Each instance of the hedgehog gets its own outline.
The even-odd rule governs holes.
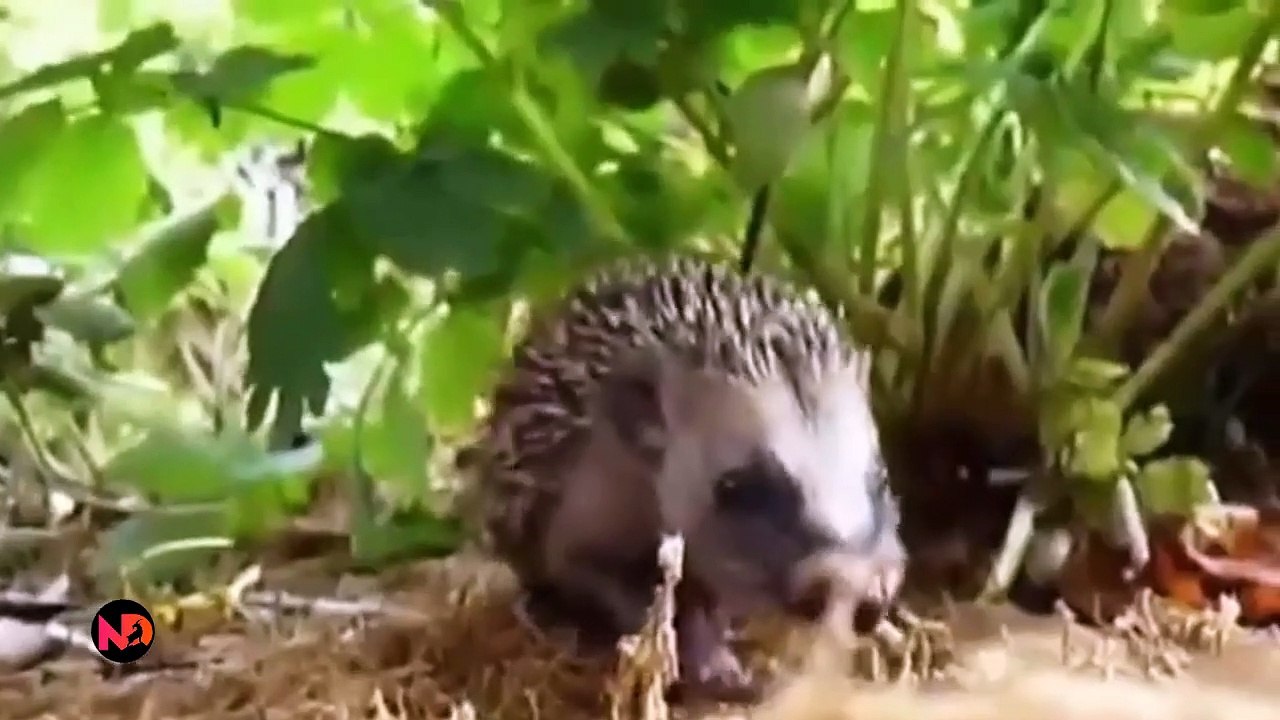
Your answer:
[[[656,553],[663,534],[682,535],[686,554],[676,595],[675,627],[681,695],[728,701],[758,697],[759,686],[728,645],[731,623],[754,612],[777,611],[813,622],[822,615],[835,588],[847,588],[861,601],[850,623],[859,628],[888,610],[901,586],[906,561],[898,530],[898,503],[890,488],[869,396],[870,358],[844,335],[839,318],[814,297],[775,277],[743,274],[711,260],[680,255],[662,260],[623,261],[600,270],[548,313],[536,313],[496,388],[478,436],[465,452],[478,499],[483,545],[514,571],[521,588],[521,606],[536,624],[568,624],[592,645],[640,630],[660,579]]]

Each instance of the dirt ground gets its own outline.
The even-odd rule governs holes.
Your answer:
[[[662,702],[643,711],[618,708],[620,663],[614,658],[571,660],[524,628],[511,613],[509,580],[494,566],[458,558],[412,564],[371,578],[347,575],[305,562],[265,572],[255,590],[240,597],[235,611],[193,599],[148,602],[161,627],[155,647],[141,662],[124,670],[108,668],[88,651],[76,648],[36,669],[0,676],[0,718],[387,718],[497,718],[501,719],[675,717],[853,720],[1105,719],[1189,720],[1275,718],[1280,707],[1280,641],[1275,633],[1239,630],[1217,655],[1212,648],[1193,649],[1167,667],[1177,670],[1177,679],[1145,678],[1142,650],[1080,626],[1067,627],[1061,617],[1033,617],[1010,607],[958,606],[946,612],[956,661],[925,679],[861,681],[830,667],[813,665],[811,647],[804,630],[759,629],[743,647],[757,669],[771,678],[769,697],[758,708],[669,708]],[[356,606],[377,597],[381,607],[359,620]],[[276,590],[293,593],[288,601],[305,612],[287,612]],[[1162,644],[1164,655],[1183,654],[1172,641]]]

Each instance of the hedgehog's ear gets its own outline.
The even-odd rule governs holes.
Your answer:
[[[668,431],[668,421],[662,389],[666,365],[660,353],[641,351],[616,364],[612,372],[602,380],[600,387],[600,419],[609,425],[622,442],[646,461],[658,462],[666,446]]]

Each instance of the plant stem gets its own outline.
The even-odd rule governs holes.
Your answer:
[[[511,97],[514,108],[530,132],[541,154],[570,185],[592,218],[598,229],[608,240],[629,242],[631,238],[609,206],[608,202],[595,191],[589,178],[578,166],[555,134],[554,126],[543,110],[518,82],[513,84]],[[497,58],[484,42],[467,23],[459,0],[441,0],[428,3],[486,69],[496,72],[498,63]]]
[[[690,103],[688,96],[673,98],[673,102],[685,119],[694,129],[703,141],[706,151],[720,166],[727,167],[731,160],[723,138],[718,133],[714,131],[707,119]]]
[[[750,271],[757,253],[770,199],[770,184],[765,184],[758,190],[753,199],[748,220],[745,231],[739,263],[739,271],[745,274]]]
[[[1276,226],[1262,239],[1252,244],[1219,281],[1175,328],[1172,332],[1147,358],[1134,374],[1117,391],[1115,400],[1126,408],[1183,352],[1223,309],[1232,298],[1255,278],[1273,268],[1280,259],[1280,226]]]
[[[873,156],[869,171],[858,267],[858,288],[863,295],[873,293],[886,184],[891,164],[905,159],[905,137],[901,105],[907,101],[903,79],[906,42],[909,25],[915,14],[915,0],[898,0],[896,16],[897,27],[886,58],[879,101],[879,112],[872,138]]]
[[[1144,297],[1152,275],[1163,253],[1170,222],[1164,214],[1160,214],[1153,222],[1139,250],[1128,255],[1122,263],[1121,277],[1114,292],[1103,313],[1096,335],[1100,345],[1105,349],[1114,348],[1124,330],[1130,325]],[[1198,161],[1234,114],[1269,41],[1280,29],[1280,0],[1272,0],[1267,13],[1244,43],[1229,81],[1211,114],[1192,137],[1190,145],[1190,154]]]
[[[326,128],[320,125],[284,114],[256,103],[242,103],[231,101],[223,102],[219,100],[218,104],[224,109],[236,111],[266,119],[287,127],[321,136],[338,139],[348,139],[351,137],[344,133]]]

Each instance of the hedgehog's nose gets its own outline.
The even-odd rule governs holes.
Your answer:
[[[792,587],[791,605],[793,612],[809,620],[816,620],[827,613],[835,602],[844,601],[856,608],[852,621],[859,632],[869,632],[882,617],[897,596],[903,582],[904,566],[900,554],[887,552],[871,555],[838,550],[819,553],[809,558],[797,570]]]

